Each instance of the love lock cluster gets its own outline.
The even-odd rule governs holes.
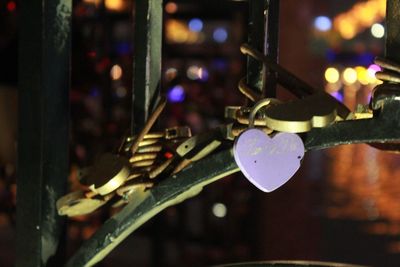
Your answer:
[[[166,105],[165,97],[163,98],[138,135],[125,138],[120,147],[117,154],[105,154],[98,158],[91,167],[86,168],[81,172],[79,182],[86,190],[72,192],[60,198],[56,203],[59,214],[71,217],[88,214],[106,204],[115,208],[130,202],[136,195],[152,187],[161,180],[179,172],[193,162],[199,160],[212,152],[222,144],[222,127],[210,133],[193,136],[188,126],[168,128],[160,132],[149,132],[155,122]]]
[[[270,192],[285,184],[296,172],[300,166],[305,153],[303,141],[305,135],[313,129],[327,127],[337,123],[353,120],[374,119],[374,115],[387,99],[399,99],[400,66],[383,58],[375,61],[387,70],[376,75],[385,82],[375,88],[373,98],[370,105],[358,105],[355,111],[351,112],[347,107],[327,93],[320,91],[312,94],[305,83],[275,63],[270,62],[256,50],[244,45],[242,51],[272,68],[277,72],[278,78],[289,90],[302,98],[285,103],[273,98],[265,98],[247,85],[243,79],[239,84],[239,90],[255,105],[247,106],[229,106],[225,108],[226,123],[209,132],[192,136],[189,127],[177,127],[166,129],[161,132],[149,132],[153,125],[167,103],[163,97],[142,130],[135,136],[124,138],[117,154],[104,154],[93,165],[82,172],[80,182],[87,189],[66,194],[56,202],[59,215],[76,216],[90,213],[107,203],[114,207],[118,207],[132,201],[136,195],[152,187],[161,180],[179,172],[187,167],[193,162],[200,160],[216,150],[223,144],[233,148],[233,155],[238,166],[248,180],[263,191]]]

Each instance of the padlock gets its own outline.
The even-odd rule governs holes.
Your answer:
[[[303,141],[297,134],[284,132],[275,133],[272,138],[259,129],[254,128],[254,119],[258,111],[262,108],[267,106],[272,102],[276,100],[267,98],[261,100],[255,104],[249,116],[249,128],[238,136],[234,143],[233,152],[235,160],[241,171],[249,181],[261,190],[265,192],[270,192],[275,190],[287,182],[296,172],[299,168],[300,164],[305,152]]]

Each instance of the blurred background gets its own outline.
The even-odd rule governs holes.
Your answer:
[[[400,156],[377,150],[367,145],[348,145],[322,151],[308,152],[300,170],[285,186],[270,194],[263,193],[250,184],[240,173],[223,179],[207,187],[196,197],[162,212],[129,237],[97,266],[204,266],[231,262],[278,259],[320,260],[353,263],[374,266],[400,266],[400,191],[397,187],[400,177]],[[247,41],[248,2],[219,0],[215,1],[164,1],[163,57],[162,62],[162,92],[168,97],[168,104],[157,127],[188,125],[194,134],[207,131],[223,122],[224,105],[243,105],[246,101],[237,88],[238,81],[246,74],[246,59],[240,54],[239,45]],[[90,165],[95,156],[101,153],[113,151],[129,128],[131,110],[133,39],[134,0],[74,0],[72,22],[72,78],[70,94],[71,113],[70,156],[70,183],[72,188],[79,168]],[[374,56],[383,55],[385,30],[385,0],[302,0],[280,0],[279,60],[282,65],[315,87],[325,90],[354,110],[357,103],[368,104],[372,88],[379,82],[373,77],[379,67],[373,64]],[[0,266],[13,266],[14,258],[16,174],[15,162],[17,100],[18,0],[0,0]],[[67,220],[67,255],[71,255],[108,218],[116,211],[102,209],[92,214]],[[292,99],[291,95],[280,88],[277,95],[282,99]]]

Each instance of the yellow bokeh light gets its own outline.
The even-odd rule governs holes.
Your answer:
[[[96,6],[96,7],[100,5],[101,4],[101,0],[85,0],[83,1],[87,4],[91,4]]]
[[[351,68],[346,68],[343,72],[343,80],[345,84],[350,85],[356,82],[357,80],[357,73],[355,69]]]
[[[360,2],[355,4],[351,9],[338,15],[334,19],[334,29],[345,39],[350,39],[354,37],[357,33],[361,32],[372,25],[372,24],[380,21],[384,19],[385,15],[386,5],[386,0],[370,0],[368,1]]]
[[[369,82],[367,69],[366,68],[361,66],[357,66],[356,68],[355,66],[355,70],[357,74],[357,78],[359,82],[363,85],[367,85]]]
[[[110,75],[112,79],[113,80],[117,80],[121,78],[122,76],[122,69],[119,65],[115,65],[111,68],[110,73]]]
[[[337,69],[332,67],[330,67],[326,69],[325,74],[325,78],[328,83],[336,83],[339,79],[339,73]]]
[[[167,20],[165,25],[166,39],[168,43],[197,43],[202,41],[202,37],[201,33],[195,32],[190,31],[187,25],[187,23],[181,22],[183,21],[172,19],[168,19],[170,20]]]
[[[126,1],[122,0],[105,0],[104,4],[107,9],[113,11],[120,11],[124,10],[127,5]]]

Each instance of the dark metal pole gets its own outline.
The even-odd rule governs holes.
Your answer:
[[[264,54],[268,56],[273,62],[277,63],[279,55],[278,56],[279,38],[279,8],[280,0],[269,0],[267,9],[265,9],[265,27],[266,31],[264,41]],[[264,87],[265,97],[276,97],[277,73],[273,71],[269,70],[264,70]]]
[[[264,13],[267,9],[269,0],[249,0],[249,11],[248,34],[248,42],[250,46],[260,51],[264,51],[265,46],[265,26]],[[247,67],[247,84],[259,92],[262,92],[264,87],[263,80],[263,64],[248,56]]]
[[[134,62],[133,85],[133,97],[132,132],[138,132],[143,126],[147,120],[148,116],[158,99],[160,87],[161,71],[162,26],[162,0],[143,0],[135,2],[136,6],[135,11],[134,46],[135,55]]]
[[[39,1],[24,1],[21,5],[20,21],[19,52],[19,126],[18,149],[17,210],[16,267],[62,266],[63,237],[64,221],[57,213],[55,205],[56,200],[65,193],[65,189],[68,173],[68,140],[69,100],[68,95],[70,76],[70,24],[72,0],[43,0]]]
[[[248,39],[249,45],[259,51],[263,51],[264,55],[268,55],[269,58],[276,63],[278,60],[278,51],[279,15],[279,0],[249,0],[249,16]],[[251,58],[248,58],[247,71],[247,82],[250,86],[268,97],[276,97],[276,82],[277,78],[275,72],[267,70],[263,64]]]
[[[387,58],[396,62],[400,62],[400,8],[400,0],[387,0],[386,15],[386,42],[385,49],[386,47],[385,53]]]

